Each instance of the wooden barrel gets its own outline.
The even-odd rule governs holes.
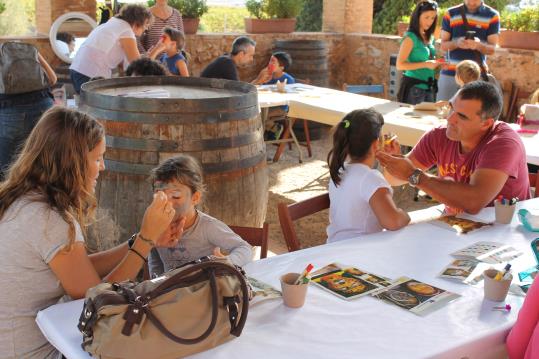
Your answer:
[[[328,64],[328,51],[326,42],[318,40],[277,40],[274,44],[274,51],[284,51],[290,54],[292,60],[292,64],[288,71],[292,76],[298,79],[306,81],[313,85],[325,87],[329,87]]]
[[[328,51],[326,42],[319,40],[277,40],[274,44],[274,51],[284,51],[290,54],[292,60],[292,64],[287,72],[297,79],[316,86],[329,87],[328,64]],[[309,128],[310,138],[314,140],[321,138],[322,129],[326,126],[319,123],[310,121]],[[298,121],[294,126],[294,131],[299,141],[305,141],[305,136],[302,122]]]
[[[171,77],[125,77],[91,82],[83,85],[81,95],[81,110],[99,119],[106,128],[107,151],[105,155],[106,170],[100,174],[96,192],[99,206],[97,228],[93,231],[97,245],[101,249],[108,246],[99,243],[124,240],[139,229],[144,212],[152,197],[151,186],[148,180],[150,170],[166,159],[181,153],[191,155],[199,160],[202,166],[207,190],[200,209],[230,225],[262,226],[265,218],[268,195],[268,179],[263,131],[259,114],[256,88],[250,84],[226,80]],[[169,98],[136,98],[134,93],[151,93],[155,90],[170,94]]]

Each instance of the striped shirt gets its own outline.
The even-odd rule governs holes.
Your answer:
[[[171,15],[167,19],[163,19],[154,15],[152,24],[144,34],[140,37],[139,48],[139,52],[144,53],[146,52],[159,41],[165,27],[169,27],[183,32],[183,22],[182,17],[180,13],[177,9],[173,9]]]
[[[476,32],[475,36],[481,40],[481,42],[486,43],[488,36],[492,35],[499,34],[500,30],[500,20],[499,13],[494,9],[488,6],[483,3],[476,12],[472,13],[465,8],[466,17],[469,25]],[[441,29],[451,34],[450,40],[455,40],[465,36],[467,29],[461,16],[460,9],[463,5],[459,5],[448,9],[443,18]],[[447,69],[442,70],[442,74],[450,76],[455,76],[455,68],[458,63],[463,60],[477,60],[473,50],[456,48],[456,49],[449,51],[446,60],[449,64]],[[486,62],[486,56],[481,53],[481,61]]]

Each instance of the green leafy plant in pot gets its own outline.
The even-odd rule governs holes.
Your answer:
[[[246,0],[246,7],[252,17],[245,19],[246,32],[251,33],[289,33],[295,31],[296,22],[296,18],[300,13],[303,8],[303,0]]]

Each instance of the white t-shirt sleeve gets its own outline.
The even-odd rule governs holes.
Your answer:
[[[361,188],[362,189],[361,193],[363,200],[368,203],[375,192],[380,188],[388,188],[391,194],[393,194],[393,190],[387,181],[379,171],[375,170],[371,170],[365,178]]]
[[[239,266],[243,266],[252,261],[253,257],[253,251],[251,246],[225,224],[217,219],[212,218],[206,229],[208,235],[207,237],[211,243],[222,250],[229,252],[229,259],[235,264]]]
[[[33,242],[37,251],[44,262],[48,264],[56,255],[61,250],[66,247],[69,242],[69,225],[55,210],[46,210],[42,212],[43,217],[37,220],[44,224],[38,227],[42,229]],[[85,242],[79,225],[75,220],[74,224],[75,230],[75,242]]]

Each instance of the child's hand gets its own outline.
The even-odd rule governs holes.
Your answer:
[[[186,217],[181,217],[171,222],[171,223],[156,242],[156,247],[175,247],[178,243],[182,236],[186,219]]]
[[[400,154],[400,145],[397,136],[390,133],[391,134],[384,135],[383,138],[383,142],[382,151],[391,154]]]
[[[225,257],[225,255],[221,253],[220,249],[219,247],[215,247],[213,253],[214,256],[217,257]]]
[[[152,202],[146,210],[143,218],[140,232],[143,237],[152,240],[155,244],[173,220],[175,213],[171,203],[167,199],[167,197],[164,192],[159,191],[154,194]]]

